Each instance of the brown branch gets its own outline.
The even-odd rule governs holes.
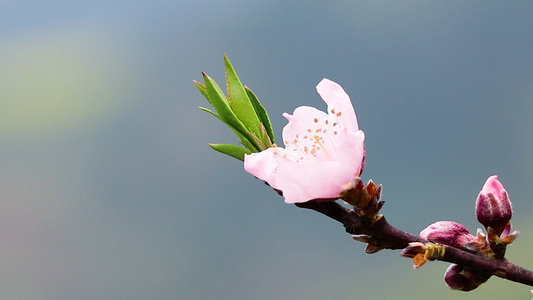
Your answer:
[[[388,249],[402,249],[407,247],[410,242],[417,242],[428,243],[428,241],[403,231],[392,226],[383,217],[373,224],[353,211],[348,209],[334,201],[323,201],[317,200],[303,203],[297,203],[296,206],[303,208],[314,210],[331,218],[343,224],[347,233],[355,235],[367,235],[369,241],[372,245]],[[444,256],[437,259],[439,260],[457,264],[489,274],[513,281],[528,285],[533,287],[533,272],[516,265],[504,259],[500,260],[494,260],[478,255],[473,254],[463,250],[449,246],[445,246],[445,251]]]

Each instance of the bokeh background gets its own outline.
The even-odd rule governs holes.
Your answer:
[[[211,150],[207,142],[237,142],[231,131],[196,107],[209,105],[192,84],[204,71],[223,85],[223,52],[228,54],[242,81],[257,94],[270,114],[278,139],[286,122],[281,115],[303,104],[325,108],[314,87],[324,76],[340,83],[352,97],[362,129],[366,132],[367,163],[363,177],[384,185],[385,215],[392,224],[415,234],[435,220],[457,220],[475,233],[474,201],[486,178],[497,173],[510,194],[515,209],[514,226],[523,232],[508,251],[508,258],[528,268],[533,268],[530,249],[533,245],[533,155],[533,2],[471,1],[224,1],[1,1],[0,6],[0,292],[2,299],[430,299],[530,299],[529,287],[495,278],[471,293],[449,291],[442,279],[446,263],[432,262],[415,271],[411,261],[390,250],[367,256],[363,244],[352,241],[339,224],[318,214],[287,205],[276,193],[244,172],[240,162]]]

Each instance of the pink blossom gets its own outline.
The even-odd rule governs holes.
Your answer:
[[[318,92],[329,107],[327,113],[308,106],[297,107],[292,115],[286,113],[282,114],[288,121],[282,132],[285,148],[275,146],[261,152],[245,155],[244,164],[245,170],[259,179],[266,181],[272,188],[282,191],[286,203],[300,203],[315,199],[338,199],[340,195],[362,171],[364,156],[364,133],[359,129],[355,112],[349,97],[339,84],[324,78],[316,87]]]

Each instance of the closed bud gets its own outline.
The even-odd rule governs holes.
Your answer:
[[[498,179],[496,174],[487,179],[476,201],[476,216],[478,221],[486,228],[490,227],[495,231],[497,235],[501,235],[511,219],[512,215],[512,207],[507,193],[500,181]]]
[[[440,221],[434,223],[430,225],[420,232],[419,236],[424,239],[428,240],[432,242],[446,245],[451,246],[462,249],[466,249],[470,250],[475,247],[478,243],[478,239],[474,236],[470,234],[468,230],[462,225],[458,223],[451,221]]]
[[[487,281],[490,276],[483,273],[479,273],[474,271],[471,271],[464,267],[460,265],[453,264],[446,270],[444,278],[446,283],[451,289],[463,291],[470,291],[476,288],[480,285]]]

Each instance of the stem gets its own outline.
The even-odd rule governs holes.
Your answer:
[[[402,249],[407,247],[410,242],[418,242],[427,243],[428,241],[396,228],[389,224],[384,217],[372,224],[353,211],[348,209],[334,201],[323,201],[317,200],[295,204],[299,207],[314,210],[331,218],[343,224],[347,233],[355,235],[365,234],[369,236],[369,240],[372,245],[382,247],[388,249]],[[528,270],[514,264],[504,259],[500,260],[495,260],[470,253],[460,249],[444,245],[445,251],[443,257],[436,259],[461,265],[509,280],[521,283],[526,285],[533,286],[533,271]]]

